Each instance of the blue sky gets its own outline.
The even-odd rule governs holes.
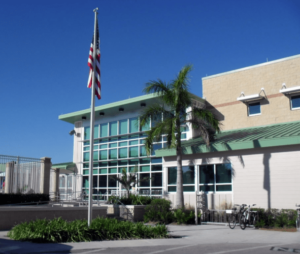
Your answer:
[[[39,158],[46,156],[51,157],[53,163],[72,161],[73,139],[68,133],[74,126],[58,120],[58,115],[90,108],[90,90],[86,87],[88,75],[87,59],[93,32],[93,9],[98,6],[101,47],[102,100],[96,100],[96,106],[141,95],[146,82],[159,78],[167,81],[172,79],[185,64],[193,64],[190,87],[192,93],[202,96],[202,77],[249,66],[290,56],[300,54],[300,0],[234,0],[213,0],[209,1],[193,0],[107,0],[103,1],[55,0],[12,0],[1,2],[0,15],[0,107],[2,116],[0,122],[0,154]]]

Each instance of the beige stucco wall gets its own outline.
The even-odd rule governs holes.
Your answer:
[[[290,110],[290,98],[278,92],[284,82],[288,88],[296,86],[300,86],[300,55],[293,57],[265,63],[250,67],[226,73],[203,78],[203,95],[209,104],[224,117],[222,129],[224,130],[241,128],[264,125],[285,122],[300,120],[300,110]],[[264,88],[267,98],[266,100],[262,101],[261,111],[261,115],[249,117],[247,113],[247,104],[236,100],[243,91],[245,96],[257,94],[261,91],[261,88]]]
[[[233,181],[232,201],[233,204],[239,204],[243,203],[250,204],[257,204],[257,207],[267,208],[290,209],[295,209],[295,204],[300,202],[300,145],[294,145],[292,146],[284,146],[276,148],[262,148],[227,152],[209,153],[184,156],[183,161],[183,165],[192,165],[210,164],[230,162],[232,166]],[[175,157],[165,157],[163,165],[165,169],[170,166],[175,166],[176,162]],[[196,195],[193,193],[186,193],[185,197],[185,204],[190,199],[186,195]],[[211,192],[207,199],[208,206],[211,206]],[[216,192],[221,195],[220,199],[225,199],[225,193]],[[175,194],[170,193],[169,195],[171,200],[175,199]],[[226,193],[226,200],[230,201],[229,193]],[[197,182],[200,180],[197,177]],[[194,206],[194,201],[191,205]]]

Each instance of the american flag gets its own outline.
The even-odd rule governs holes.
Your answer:
[[[100,98],[101,100],[101,83],[100,76],[101,78],[100,71],[100,55],[101,57],[100,48],[100,41],[99,34],[98,21],[96,21],[96,72],[94,75],[93,66],[94,61],[93,56],[93,51],[94,35],[92,41],[90,48],[89,56],[88,61],[88,65],[90,68],[88,82],[88,88],[91,88],[92,86],[92,79],[95,78],[95,94],[99,100]]]

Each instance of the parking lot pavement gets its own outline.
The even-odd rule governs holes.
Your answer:
[[[168,226],[170,234],[181,238],[161,239],[121,240],[115,241],[101,241],[74,243],[48,244],[38,244],[27,242],[13,241],[6,237],[7,231],[0,231],[0,253],[94,253],[149,253],[147,254],[162,253],[166,254],[171,253],[208,253],[212,254],[231,253],[264,253],[275,254],[279,251],[285,251],[289,252],[300,253],[300,233],[279,232],[258,230],[251,228],[247,228],[246,230],[242,230],[238,227],[232,230],[225,226],[207,225],[189,225],[187,226],[173,225]]]

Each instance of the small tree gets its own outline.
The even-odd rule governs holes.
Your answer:
[[[117,181],[123,185],[127,192],[127,196],[129,199],[130,194],[130,190],[131,186],[135,184],[137,181],[136,174],[137,170],[137,166],[135,166],[134,171],[133,173],[128,173],[127,175],[126,168],[123,168],[120,176],[115,176],[116,181]]]
[[[149,123],[149,119],[153,119],[157,116],[163,116],[163,120],[155,124],[147,133],[147,137],[145,141],[145,145],[148,155],[151,151],[153,142],[161,140],[161,135],[166,134],[167,147],[176,149],[177,170],[176,201],[175,208],[183,208],[184,204],[183,195],[182,157],[181,132],[181,128],[189,124],[191,128],[198,131],[199,135],[203,138],[204,142],[208,145],[215,132],[220,132],[220,123],[214,114],[209,109],[193,107],[192,102],[193,97],[189,91],[189,73],[192,68],[191,64],[187,66],[183,67],[175,79],[168,83],[166,83],[160,80],[156,81],[151,81],[146,84],[145,93],[157,93],[161,99],[158,103],[147,108],[140,117],[141,126],[145,126]],[[189,108],[191,108],[190,112],[185,111]]]

